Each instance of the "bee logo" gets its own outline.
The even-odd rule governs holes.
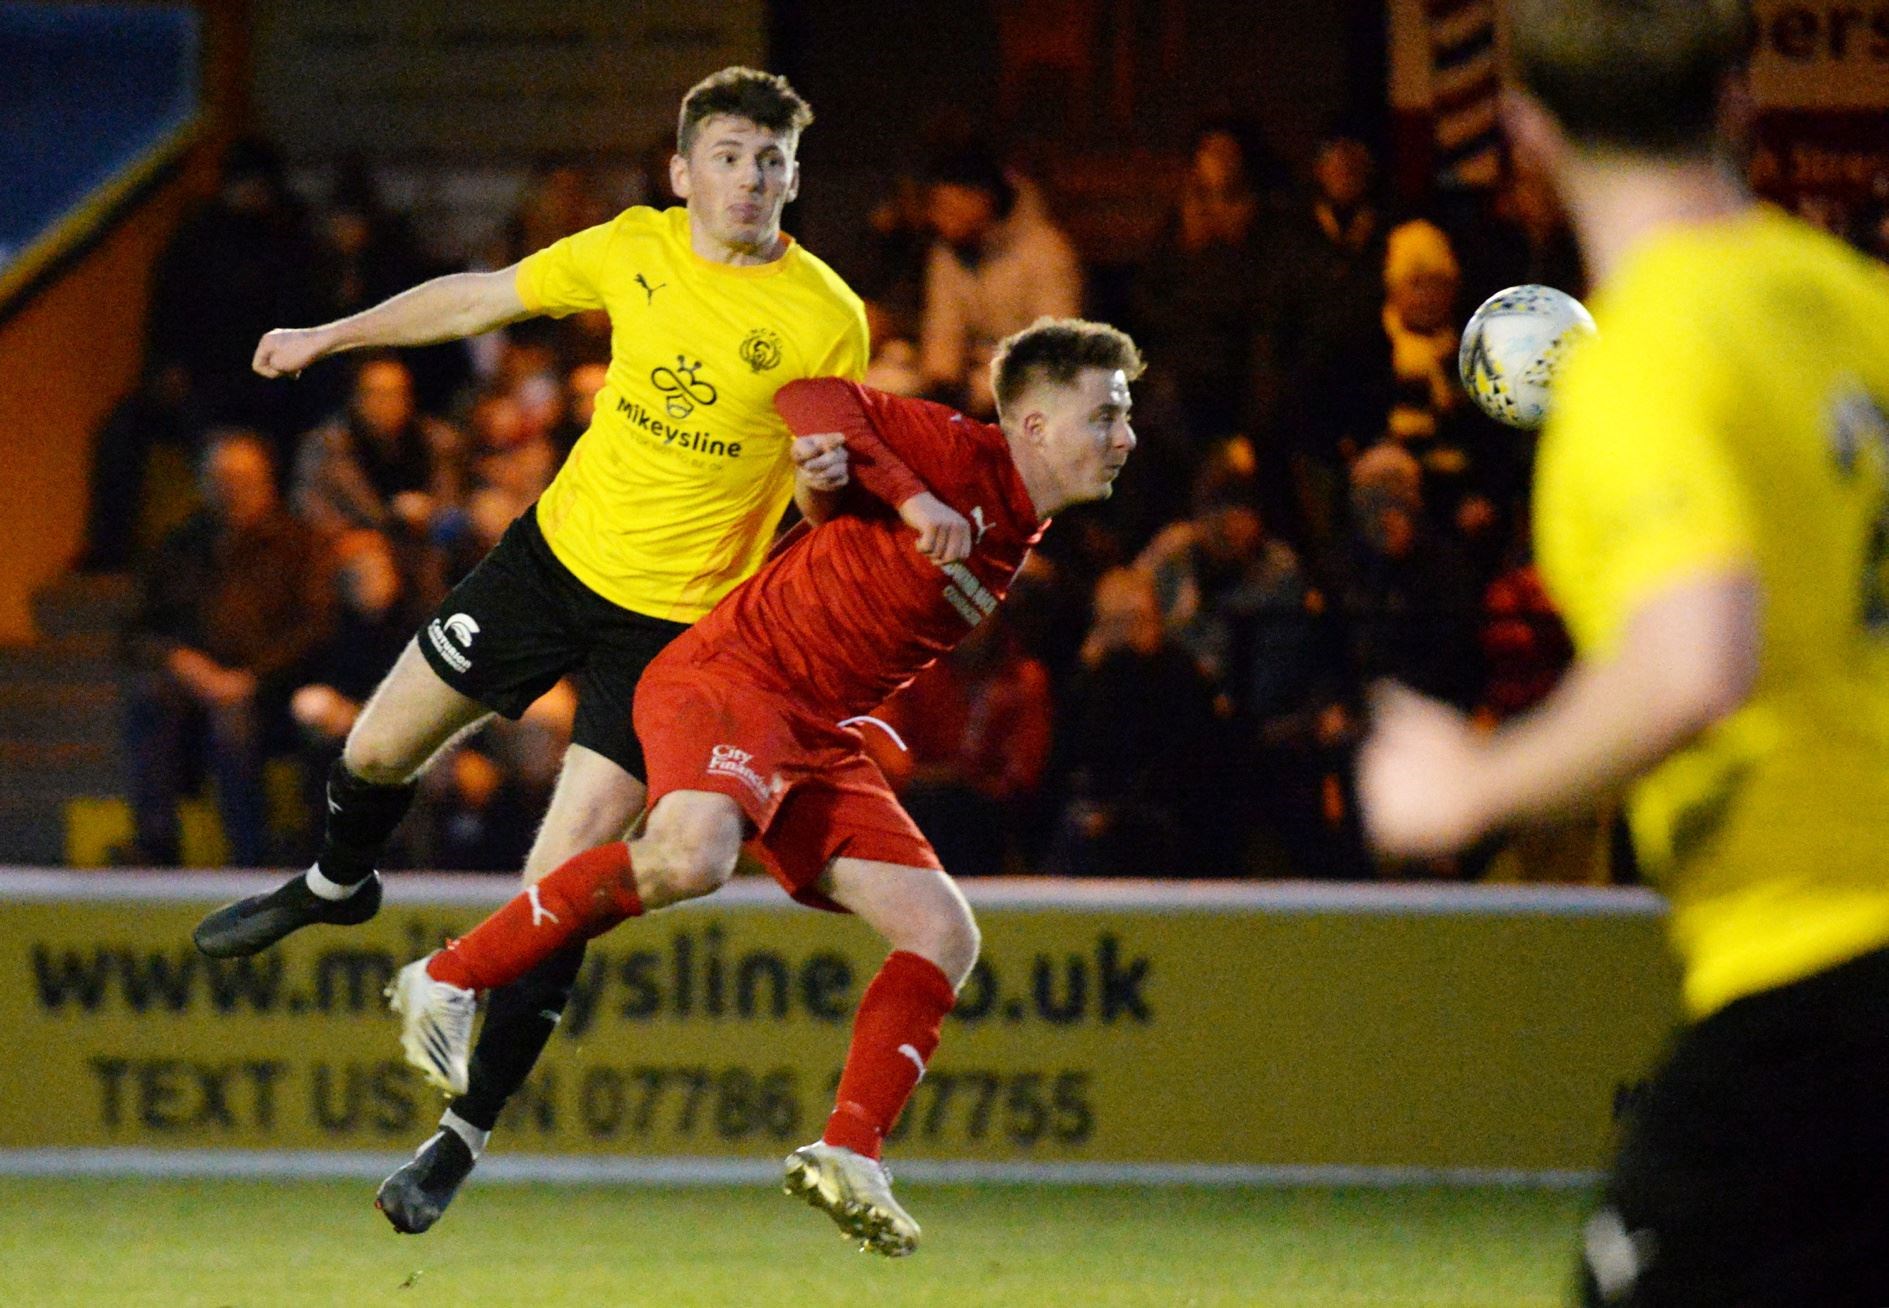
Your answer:
[[[700,361],[689,361],[684,355],[678,355],[676,366],[672,368],[664,366],[653,369],[650,375],[652,384],[666,397],[665,409],[671,418],[684,419],[698,407],[712,405],[718,400],[718,392],[713,384],[698,375],[703,365]]]

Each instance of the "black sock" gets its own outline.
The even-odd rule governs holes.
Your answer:
[[[340,885],[357,885],[373,873],[382,848],[409,809],[417,788],[417,781],[393,786],[373,784],[356,777],[338,757],[330,769],[327,787],[327,811],[324,839],[317,861],[323,876]]]
[[[549,957],[517,981],[492,991],[470,1063],[468,1093],[453,1102],[451,1111],[472,1126],[489,1132],[512,1095],[523,1085],[553,1033],[570,996],[584,958],[585,942],[579,939]]]

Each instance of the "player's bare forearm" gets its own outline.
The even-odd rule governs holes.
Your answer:
[[[1544,704],[1496,733],[1488,743],[1480,786],[1493,823],[1565,811],[1609,791],[1650,768],[1739,707],[1748,698],[1756,678],[1760,651],[1759,590],[1750,576],[1723,576],[1684,583],[1650,601],[1630,620],[1619,650],[1610,660],[1578,663]]]
[[[530,315],[517,290],[515,267],[492,272],[451,274],[430,280],[356,314],[318,327],[270,331],[260,342],[253,362],[255,372],[272,377],[292,374],[325,356],[361,348],[425,345],[477,335]]]
[[[841,492],[816,490],[797,480],[794,489],[794,502],[801,516],[812,525],[818,526],[830,520],[837,513]]]
[[[795,470],[793,494],[796,506],[803,517],[811,524],[817,526],[829,520],[838,510],[840,495],[850,480],[849,457],[842,434],[835,432],[799,435],[791,446],[790,454]]]
[[[1456,710],[1396,688],[1378,693],[1372,731],[1360,760],[1360,792],[1367,829],[1379,848],[1396,855],[1425,856],[1450,852],[1503,825],[1577,810],[1650,768],[1742,705],[1756,681],[1760,644],[1760,590],[1751,574],[1739,572],[1692,578],[1652,598],[1634,614],[1613,656],[1579,661],[1544,703],[1488,737],[1478,737]]]

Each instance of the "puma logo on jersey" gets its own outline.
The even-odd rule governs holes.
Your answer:
[[[543,907],[539,895],[539,887],[535,884],[527,888],[526,894],[532,913],[532,926],[536,927],[547,921],[555,925],[561,920],[549,910]]]
[[[667,284],[663,283],[652,285],[648,282],[643,274],[637,273],[634,279],[635,283],[646,291],[646,306],[653,306],[653,298],[656,291],[665,288]]]
[[[975,526],[974,546],[982,540],[992,524],[986,522],[981,506],[974,506],[971,511],[971,517]]]

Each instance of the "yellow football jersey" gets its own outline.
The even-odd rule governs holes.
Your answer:
[[[1584,657],[1606,658],[1637,609],[1665,587],[1724,568],[1753,568],[1763,588],[1762,655],[1755,693],[1747,704],[1637,782],[1627,804],[1636,846],[1650,878],[1668,894],[1689,1011],[1699,1017],[1741,996],[1803,978],[1889,941],[1889,509],[1889,274],[1832,238],[1766,207],[1730,220],[1663,235],[1630,257],[1592,307],[1601,334],[1568,360],[1538,456],[1535,497],[1537,551],[1544,576]]]
[[[790,433],[773,409],[772,396],[786,381],[829,374],[858,379],[867,364],[867,330],[862,302],[826,264],[792,243],[781,258],[763,265],[731,266],[703,259],[691,249],[687,211],[636,207],[525,258],[518,267],[517,288],[527,309],[555,316],[602,308],[612,320],[612,356],[592,423],[538,503],[538,521],[553,552],[586,586],[626,609],[662,619],[692,623],[760,565],[791,494]]]

